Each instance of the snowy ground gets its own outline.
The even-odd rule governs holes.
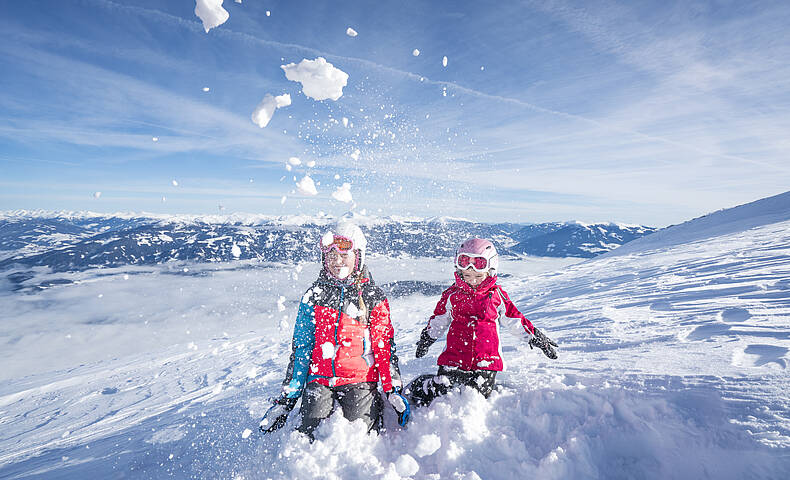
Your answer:
[[[660,245],[572,265],[573,261],[532,259],[504,262],[501,283],[531,320],[561,344],[559,360],[552,362],[511,336],[504,339],[508,370],[498,378],[505,387],[486,401],[475,393],[463,390],[414,413],[409,429],[401,431],[388,411],[385,434],[367,437],[360,426],[335,416],[320,428],[313,445],[291,430],[297,414],[282,431],[264,438],[255,429],[269,398],[277,392],[285,368],[297,301],[318,272],[315,265],[284,266],[251,264],[189,265],[52,275],[42,272],[19,291],[0,292],[0,362],[0,478],[163,478],[483,478],[785,478],[790,469],[790,377],[790,222],[782,221],[690,243]],[[414,360],[414,345],[437,296],[418,294],[390,297],[404,378],[432,371],[443,343],[436,343],[424,359]],[[369,262],[378,284],[419,280],[425,292],[450,280],[449,260],[377,259]]]

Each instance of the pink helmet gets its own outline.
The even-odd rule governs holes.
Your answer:
[[[498,268],[498,254],[494,245],[489,240],[478,238],[472,238],[467,240],[456,250],[455,259],[456,268],[463,270],[470,267],[478,271],[489,271],[491,275],[495,275]]]

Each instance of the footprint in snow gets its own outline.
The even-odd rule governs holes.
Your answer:
[[[766,366],[776,368],[786,369],[788,362],[786,356],[788,352],[788,348],[773,345],[761,344],[752,344],[741,350],[736,350],[733,355],[732,365],[744,367],[761,367]]]
[[[743,322],[747,320],[752,316],[750,312],[746,309],[737,307],[731,307],[725,309],[719,313],[719,320],[726,322]]]

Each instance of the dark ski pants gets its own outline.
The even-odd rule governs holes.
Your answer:
[[[298,430],[313,438],[313,433],[323,419],[328,418],[334,410],[336,401],[340,406],[345,418],[351,421],[362,419],[368,427],[368,431],[374,430],[378,431],[380,427],[382,411],[382,400],[375,382],[365,382],[332,387],[326,387],[314,381],[307,384],[303,393],[301,410],[302,422]]]
[[[465,371],[448,367],[440,366],[436,375],[427,374],[419,376],[406,387],[405,391],[415,406],[427,406],[436,398],[447,393],[452,389],[464,385],[475,389],[481,393],[484,397],[488,398],[492,392],[495,386],[496,371],[482,370]]]

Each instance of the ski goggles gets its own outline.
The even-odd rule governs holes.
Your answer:
[[[319,243],[320,248],[322,252],[327,253],[331,250],[334,249],[341,253],[348,252],[354,248],[353,241],[347,237],[339,235],[332,235],[330,239],[330,235],[325,235]]]
[[[470,267],[479,272],[483,272],[488,271],[490,266],[489,259],[483,256],[471,255],[463,253],[457,255],[455,264],[458,269],[464,270]]]

